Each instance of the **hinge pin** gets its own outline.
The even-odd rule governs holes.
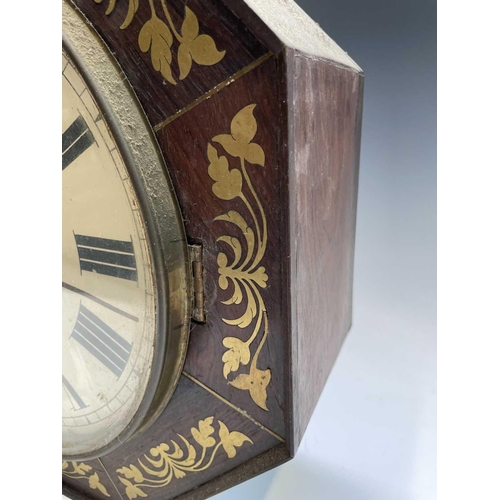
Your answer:
[[[191,264],[193,276],[193,304],[192,319],[198,322],[206,322],[205,306],[204,285],[203,260],[202,245],[189,245]]]

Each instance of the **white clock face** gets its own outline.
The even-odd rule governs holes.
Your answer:
[[[134,417],[144,396],[149,382],[156,338],[155,283],[148,240],[137,197],[121,155],[106,123],[86,84],[64,51],[62,61],[62,190],[63,196],[62,275],[62,344],[63,348],[62,413],[63,456],[75,456],[93,453],[118,437]]]

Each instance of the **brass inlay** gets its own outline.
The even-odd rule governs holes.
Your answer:
[[[101,493],[107,497],[111,497],[110,496],[105,487],[100,481],[99,475],[95,472],[91,473],[93,469],[90,465],[80,462],[70,461],[72,462],[62,461],[62,471],[64,475],[73,479],[83,479],[87,480],[89,485],[91,489],[98,489]]]
[[[244,341],[236,337],[227,337],[223,339],[223,344],[227,349],[222,357],[223,365],[223,375],[227,380],[231,373],[239,371],[241,365],[250,365],[248,372],[240,374],[228,382],[234,387],[248,391],[253,401],[261,408],[267,411],[267,389],[272,377],[270,369],[260,370],[257,365],[259,356],[269,333],[267,310],[260,290],[266,288],[268,277],[264,266],[259,266],[265,254],[268,239],[267,220],[262,204],[256,192],[246,168],[246,163],[265,167],[265,154],[261,146],[252,141],[257,131],[257,122],[253,114],[256,104],[251,104],[240,110],[233,118],[230,127],[231,134],[218,135],[212,138],[213,142],[219,144],[230,157],[240,160],[231,170],[227,155],[219,155],[216,148],[209,143],[207,149],[207,155],[210,162],[208,169],[209,176],[215,181],[212,187],[214,194],[221,200],[229,201],[238,198],[244,203],[252,222],[253,228],[240,213],[232,210],[215,218],[214,221],[222,221],[236,226],[247,244],[242,245],[240,238],[227,235],[220,236],[217,241],[224,243],[230,249],[231,253],[225,251],[218,254],[219,287],[225,291],[232,283],[233,295],[221,303],[228,305],[246,303],[246,311],[237,319],[222,319],[226,324],[244,329],[252,326],[252,334]],[[260,335],[260,339],[253,356],[250,348]],[[249,198],[244,192],[244,186],[249,194]]]
[[[203,253],[202,245],[188,245],[189,254],[192,270],[193,288],[192,293],[193,297],[192,314],[192,319],[199,322],[206,323],[205,307],[204,282]]]
[[[228,78],[201,96],[185,107],[163,121],[154,127],[155,132],[157,132],[162,128],[175,120],[201,103],[249,72],[251,71],[270,58],[274,55],[272,52],[268,52],[255,61]]]
[[[218,50],[212,37],[208,35],[199,33],[199,22],[193,11],[185,6],[185,16],[179,33],[173,22],[166,0],[161,0],[161,5],[167,24],[157,16],[154,0],[148,0],[151,17],[142,27],[138,36],[139,49],[144,53],[150,52],[151,61],[155,70],[161,73],[164,78],[171,84],[176,85],[176,80],[172,72],[172,52],[175,38],[178,44],[177,52],[178,76],[179,80],[185,79],[190,73],[193,62],[205,66],[213,66],[222,60],[226,52]],[[128,0],[128,14],[120,27],[123,31],[130,25],[139,7],[139,0]],[[110,15],[115,8],[116,0],[109,0],[106,15]],[[93,0],[100,4],[103,0]]]
[[[285,444],[285,440],[280,436],[269,429],[256,420],[250,415],[245,411],[239,408],[227,400],[219,394],[204,384],[200,381],[189,374],[183,370],[182,374],[187,378],[201,387],[208,392],[239,413],[243,416],[251,421],[260,428],[274,437],[281,442]]]
[[[162,488],[168,485],[174,479],[182,479],[189,473],[202,472],[211,466],[218,451],[221,447],[227,455],[228,459],[235,458],[237,449],[246,442],[253,443],[248,437],[237,431],[230,432],[227,427],[222,421],[218,420],[218,438],[213,437],[215,430],[213,426],[214,416],[198,421],[198,427],[191,428],[192,439],[199,445],[199,449],[191,444],[184,436],[177,434],[182,445],[171,439],[170,444],[162,443],[150,449],[149,454],[143,455],[142,459],[137,460],[137,465],[131,464],[127,467],[117,468],[118,478],[125,487],[125,492],[128,498],[132,500],[138,497],[144,498],[148,496],[144,490],[148,488]]]

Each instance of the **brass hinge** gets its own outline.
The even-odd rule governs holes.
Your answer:
[[[204,282],[203,255],[202,245],[188,245],[192,274],[192,297],[193,301],[192,306],[192,319],[197,322],[206,323],[205,305]]]

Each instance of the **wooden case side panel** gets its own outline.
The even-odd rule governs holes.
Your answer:
[[[120,495],[113,484],[101,462],[98,460],[90,460],[85,462],[63,462],[63,475],[62,479],[63,485],[63,494],[75,500],[81,500],[85,499],[92,500],[122,500]]]
[[[237,467],[279,445],[280,441],[254,421],[190,378],[182,376],[171,401],[160,417],[151,428],[122,445],[118,450],[102,457],[101,461],[123,499],[146,498],[153,500],[168,500],[188,492]],[[229,486],[236,484],[236,479]],[[260,471],[255,469],[253,475]]]
[[[233,13],[219,0],[162,0],[118,2],[111,0],[72,0],[90,22],[111,50],[134,89],[153,126],[158,125],[233,77],[246,69],[262,57],[266,55],[268,51]]]
[[[287,50],[288,67],[290,156],[290,250],[293,348],[292,346],[294,426],[294,449],[298,446],[352,321],[352,291],[355,225],[358,181],[363,78],[361,74],[326,61],[308,56],[296,51]]]
[[[157,135],[180,203],[188,240],[203,244],[203,263],[205,272],[206,324],[193,325],[185,367],[185,371],[283,438],[286,436],[287,384],[288,304],[286,300],[288,289],[287,167],[283,160],[282,127],[284,75],[281,59],[274,56],[158,131]]]
[[[75,500],[124,500],[136,498],[148,498],[152,500],[167,500],[175,498],[205,498],[259,474],[288,460],[290,456],[285,446],[274,435],[244,413],[222,399],[190,377],[182,376],[172,400],[163,413],[151,428],[122,445],[119,449],[99,459],[85,462],[69,462],[67,467],[63,465],[63,494]],[[68,471],[74,477],[67,477]]]

